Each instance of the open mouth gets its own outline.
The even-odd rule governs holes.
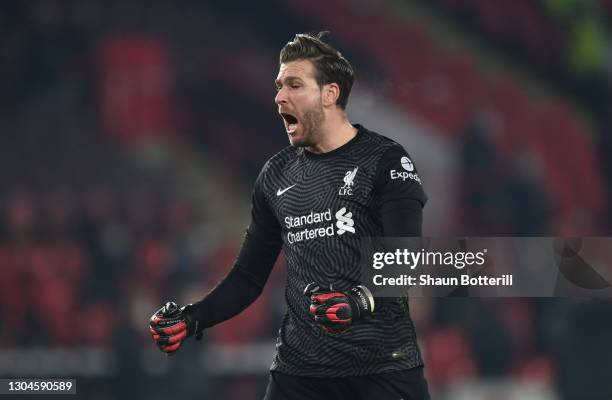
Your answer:
[[[292,133],[297,129],[298,124],[298,120],[294,115],[287,113],[281,113],[280,115],[282,116],[286,127],[287,132],[291,134]]]

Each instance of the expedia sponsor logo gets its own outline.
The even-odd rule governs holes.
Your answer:
[[[407,179],[411,179],[421,184],[421,182],[420,178],[417,173],[404,171],[397,171],[393,168],[390,172],[390,176],[391,180],[402,179],[400,180],[406,181]]]
[[[402,181],[406,181],[407,179],[411,179],[421,184],[421,180],[417,173],[415,172],[415,168],[413,163],[409,157],[403,156],[400,160],[401,165],[404,171],[398,171],[393,168],[390,172],[390,176],[391,180],[401,179]]]
[[[410,159],[410,158],[405,156],[401,158],[401,164],[404,169],[410,172],[413,172],[414,170],[414,165]]]
[[[314,239],[318,238],[338,235],[342,235],[347,232],[355,233],[354,221],[352,217],[352,213],[345,208],[347,207],[343,207],[333,214],[331,208],[323,212],[318,212],[312,211],[308,214],[300,216],[288,216],[284,218],[285,225],[288,230],[287,235],[287,240],[290,244]]]

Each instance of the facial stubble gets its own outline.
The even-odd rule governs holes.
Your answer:
[[[323,108],[321,101],[319,100],[318,104],[314,106],[309,110],[305,112],[302,119],[303,129],[303,138],[298,142],[291,142],[291,145],[295,147],[314,147],[320,140],[321,133],[320,131],[325,119]]]

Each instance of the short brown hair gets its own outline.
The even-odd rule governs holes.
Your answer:
[[[324,31],[316,34],[306,33],[296,34],[293,40],[287,43],[280,52],[279,63],[280,64],[303,59],[311,61],[315,68],[315,78],[319,86],[331,83],[337,83],[340,88],[340,93],[337,102],[343,110],[346,108],[351,89],[354,82],[354,72],[352,67],[346,58],[344,58],[340,52],[328,44],[322,41],[321,38],[330,32]]]

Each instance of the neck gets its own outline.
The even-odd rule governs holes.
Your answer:
[[[317,154],[330,152],[342,146],[347,143],[356,136],[358,130],[349,123],[345,116],[341,119],[336,121],[329,119],[321,126],[320,139],[315,145],[306,147],[307,150]]]

